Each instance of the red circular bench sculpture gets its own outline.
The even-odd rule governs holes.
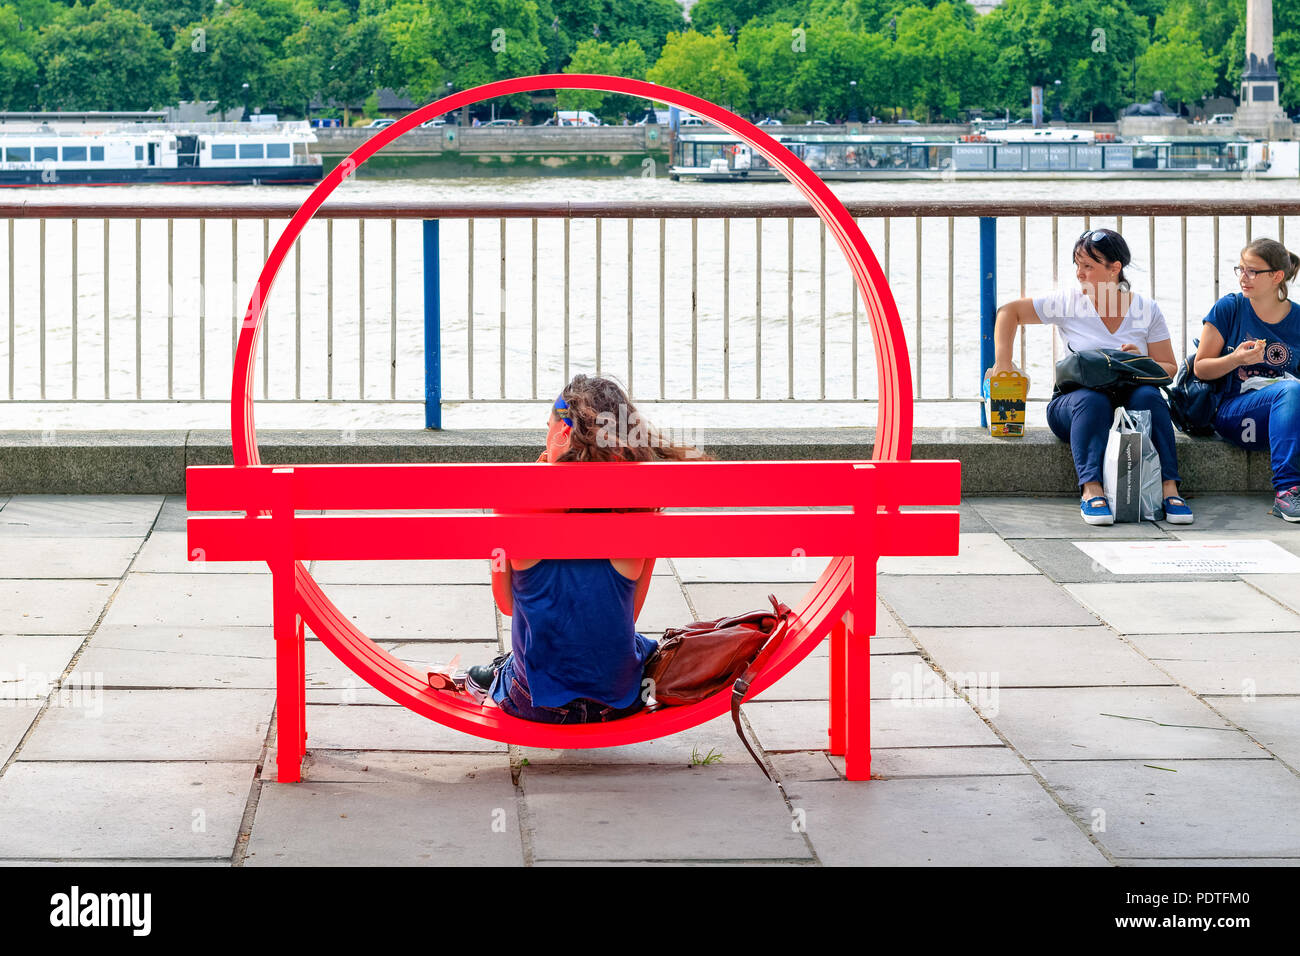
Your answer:
[[[565,74],[514,78],[463,91],[423,107],[377,133],[326,176],[284,228],[257,281],[238,342],[231,401],[233,466],[196,466],[186,469],[189,510],[235,510],[248,516],[190,518],[188,543],[192,560],[266,560],[273,573],[277,659],[277,780],[297,781],[306,745],[303,625],[360,678],[393,700],[441,724],[476,736],[518,745],[566,749],[630,744],[679,732],[728,712],[730,689],[692,706],[666,708],[603,724],[551,725],[520,720],[456,694],[436,689],[417,671],[375,644],[337,608],[310,574],[304,561],[338,559],[490,558],[498,555],[568,557],[836,555],[799,602],[787,635],[752,685],[748,700],[789,672],[826,636],[832,637],[829,752],[844,755],[848,779],[870,777],[869,640],[875,620],[875,563],[880,555],[956,554],[957,513],[901,511],[902,505],[953,505],[959,501],[959,462],[911,462],[912,401],[909,365],[901,322],[886,280],[858,225],[822,180],[763,130],[704,99],[643,81],[603,75]],[[879,379],[878,426],[872,462],[658,462],[621,465],[628,477],[618,491],[600,490],[600,464],[386,465],[262,466],[256,442],[252,382],[265,302],[282,262],[305,226],[341,181],[383,147],[418,124],[478,100],[542,89],[584,89],[633,95],[678,106],[738,136],[765,157],[805,194],[849,260],[871,324]],[[294,515],[297,510],[452,508],[494,507],[507,512],[586,506],[744,507],[779,505],[846,507],[850,510],[772,514],[512,514],[437,516]],[[629,553],[610,554],[609,540],[619,540]],[[703,537],[728,542],[726,546],[691,543]],[[701,536],[701,521],[720,533]]]

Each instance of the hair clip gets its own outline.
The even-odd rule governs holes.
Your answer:
[[[556,400],[553,407],[556,411],[569,409],[569,407],[561,395]],[[573,425],[572,419],[561,415],[561,420],[572,429]]]

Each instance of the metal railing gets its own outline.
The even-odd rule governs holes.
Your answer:
[[[426,425],[441,427],[443,407],[532,402],[555,393],[577,370],[618,375],[638,402],[735,407],[791,403],[842,408],[844,423],[864,424],[862,404],[875,398],[875,358],[855,284],[838,249],[827,250],[825,227],[803,203],[330,203],[298,239],[269,296],[261,349],[260,402],[426,405]],[[225,403],[240,319],[274,236],[297,206],[287,202],[232,205],[2,202],[7,314],[0,324],[0,403]],[[1285,242],[1287,217],[1300,214],[1300,201],[848,203],[888,276],[907,331],[915,397],[918,402],[977,402],[983,367],[981,339],[990,333],[990,279],[998,302],[1073,282],[1068,256],[1079,231],[1107,224],[1126,234],[1140,268],[1132,284],[1161,303],[1181,356],[1213,301],[1235,287],[1231,271],[1243,242],[1265,233]],[[1031,333],[1020,341],[1020,362],[1038,381],[1050,380],[1053,337]]]

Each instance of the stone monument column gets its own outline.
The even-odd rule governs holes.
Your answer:
[[[1273,38],[1272,0],[1247,0],[1247,21],[1245,61],[1241,87],[1241,102],[1236,114],[1236,125],[1239,130],[1247,128],[1269,135],[1274,131],[1269,129],[1272,123],[1287,120],[1279,102],[1279,83],[1274,53]]]

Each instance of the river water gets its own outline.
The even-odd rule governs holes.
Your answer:
[[[723,328],[723,223],[699,222],[697,343],[692,377],[690,220],[666,223],[664,282],[659,281],[659,223],[636,221],[631,242],[632,353],[628,351],[629,253],[626,221],[605,220],[600,245],[600,371],[632,382],[633,397],[664,427],[874,424],[875,370],[868,326],[859,305],[855,364],[851,278],[834,240],[827,241],[824,325],[817,220],[795,221],[792,293],[787,290],[787,222],[763,221],[761,278],[755,267],[755,220],[730,223],[730,313]],[[37,221],[16,221],[13,231],[13,336],[0,318],[0,428],[227,428],[233,317],[243,311],[264,258],[262,222],[239,223],[233,275],[231,222],[207,219],[202,284],[197,221],[174,223],[169,367],[166,221],[143,222],[139,319],[137,326],[134,223],[110,223],[108,392],[111,399],[157,399],[104,402],[104,275],[102,219],[79,220],[76,248],[76,393],[73,405],[73,259],[70,221],[49,220],[45,239],[45,401],[41,401],[40,241]],[[301,289],[296,289],[294,258],[287,259],[268,301],[267,351],[257,379],[258,426],[333,428],[424,426],[423,271],[419,222],[398,222],[396,268],[390,259],[390,225],[376,221],[366,225],[363,279],[356,221],[333,226],[333,328],[328,323],[327,224],[312,223],[301,239]],[[465,220],[447,220],[441,228],[443,427],[540,425],[548,401],[565,381],[563,222],[543,219],[538,225],[537,335],[534,339],[530,220],[508,221],[503,254],[497,220],[476,220],[471,271]],[[918,313],[915,223],[895,218],[890,225],[888,272],[912,355],[918,426],[975,425],[979,351],[978,226],[974,220],[956,221],[950,313],[947,221],[923,222]],[[785,183],[676,183],[660,178],[504,178],[448,180],[348,180],[336,195],[362,201],[638,201],[799,200],[797,189]],[[1133,288],[1156,299],[1169,321],[1176,352],[1190,344],[1216,295],[1236,289],[1231,271],[1248,231],[1244,218],[1223,218],[1215,262],[1210,219],[1188,220],[1186,296],[1179,220],[1158,220],[1153,246],[1145,219],[1123,223],[1134,254]],[[965,181],[831,183],[843,200],[1090,200],[1097,206],[1091,226],[1115,226],[1107,204],[1118,199],[1297,198],[1300,183],[1289,181]],[[571,225],[568,372],[596,371],[596,245],[593,219]],[[273,198],[301,200],[310,190],[294,187],[139,187],[44,189],[38,198],[68,202],[200,201],[223,206]],[[1062,218],[1055,250],[1048,219],[1027,220],[1025,291],[1035,295],[1074,281],[1068,254],[1084,220]],[[999,301],[1021,295],[1019,220],[999,221]],[[1050,392],[1052,344],[1048,329],[1027,329],[1027,366],[1040,398]],[[885,259],[884,223],[865,219],[860,225],[878,258]],[[475,355],[472,403],[467,356],[471,280]],[[1277,237],[1277,217],[1255,217],[1251,235]],[[10,272],[0,266],[0,310],[8,309]],[[721,403],[725,391],[730,398],[788,399],[774,404]],[[1,264],[10,257],[8,229],[0,228]],[[709,404],[659,404],[654,400],[691,397]],[[1286,221],[1287,236],[1300,245],[1300,223]],[[272,223],[264,238],[273,244],[282,224]],[[396,273],[396,325],[389,319]],[[1031,406],[1030,421],[1042,423],[1041,405]],[[660,285],[664,299],[664,335],[660,338]]]

